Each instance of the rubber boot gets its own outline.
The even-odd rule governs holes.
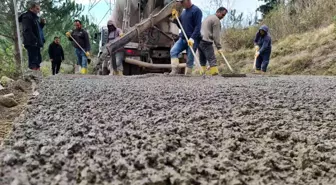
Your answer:
[[[192,68],[186,67],[185,71],[185,75],[189,76],[192,75]]]
[[[112,71],[111,71],[109,75],[115,75],[113,76],[118,75],[118,71],[114,70]]]
[[[87,74],[87,69],[86,68],[82,68],[81,70],[81,74]]]
[[[203,74],[206,74],[207,68],[206,66],[201,66],[203,71]]]
[[[123,71],[118,71],[117,74],[119,76],[124,76],[123,73]]]
[[[174,75],[178,74],[178,70],[179,60],[178,58],[172,58],[171,60],[171,64],[172,70],[170,74],[170,75]]]
[[[255,72],[253,73],[257,74],[261,74],[262,73],[261,70],[255,70]]]
[[[210,67],[210,75],[214,76],[219,74],[219,71],[217,66],[213,66],[215,67]]]

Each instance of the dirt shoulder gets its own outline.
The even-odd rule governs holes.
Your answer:
[[[0,145],[8,135],[10,132],[12,128],[12,124],[16,117],[18,117],[24,109],[26,105],[26,103],[28,99],[28,95],[31,91],[31,83],[20,79],[14,82],[4,89],[0,90],[0,96],[2,96],[7,95],[12,93],[14,95],[13,99],[17,102],[17,105],[9,108],[1,104],[0,105]]]

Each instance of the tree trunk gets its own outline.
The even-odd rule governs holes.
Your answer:
[[[12,26],[11,25],[12,31],[12,40],[14,43],[14,52],[13,50],[15,65],[16,63],[16,71],[19,75],[21,71],[21,60],[20,56],[19,41],[18,37],[17,32],[15,13],[13,1],[10,1],[10,8],[11,16],[9,17],[12,21],[11,20]]]
[[[13,34],[14,41],[13,39],[14,43],[14,58],[16,66],[16,71],[19,72],[21,71],[21,61],[19,47],[19,42],[18,37],[16,33],[16,24],[13,25],[13,30],[14,36]]]

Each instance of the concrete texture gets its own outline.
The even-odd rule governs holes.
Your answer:
[[[43,81],[39,89],[40,95],[29,101],[26,114],[15,122],[13,132],[0,151],[0,184],[153,184],[157,185],[182,184],[224,184],[233,185],[256,184],[291,184],[295,185],[320,184],[336,184],[336,168],[336,77],[269,77],[227,78],[218,77],[210,78],[171,77],[163,75],[148,75],[129,77],[104,77],[88,76],[84,77],[66,76],[56,76]]]

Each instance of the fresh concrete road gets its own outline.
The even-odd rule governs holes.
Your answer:
[[[133,77],[63,76],[50,77],[44,80],[39,89],[40,95],[28,102],[27,111],[16,121],[12,134],[0,149],[0,184],[140,184],[224,184],[234,185],[253,184],[291,184],[295,185],[320,184],[336,184],[336,77],[309,77],[305,76],[228,78],[216,77],[204,79],[200,77],[171,77],[163,75],[146,75]]]

